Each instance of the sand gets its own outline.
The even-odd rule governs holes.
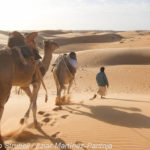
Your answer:
[[[98,150],[102,149],[125,150],[150,150],[150,66],[150,31],[115,32],[81,31],[76,32],[66,31],[39,31],[39,39],[49,38],[53,38],[58,42],[60,46],[53,58],[53,62],[58,55],[58,54],[63,52],[76,51],[79,65],[75,81],[71,91],[71,104],[63,106],[63,110],[57,110],[54,104],[56,93],[56,88],[51,71],[51,67],[44,78],[49,96],[48,104],[44,102],[44,97],[45,93],[42,87],[41,88],[38,97],[38,109],[37,118],[41,125],[41,130],[34,129],[32,114],[24,127],[20,126],[19,121],[23,116],[28,107],[29,103],[28,97],[23,93],[20,95],[15,94],[15,88],[13,88],[8,102],[7,102],[2,120],[2,133],[6,144],[11,147],[13,143],[18,144],[22,144],[18,149],[22,149],[21,146],[27,146],[24,149],[69,149],[75,150],[78,149],[89,150],[94,149]],[[110,85],[109,90],[108,88],[106,99],[102,99],[99,97],[94,100],[89,100],[97,90],[97,85],[95,79],[96,74],[102,65],[105,66]],[[7,43],[7,35],[2,32],[0,35],[0,41],[4,41],[1,44]],[[40,54],[44,54],[42,50]],[[18,145],[15,146],[16,150]]]

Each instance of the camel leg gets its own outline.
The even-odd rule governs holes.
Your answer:
[[[59,81],[58,82],[58,78],[55,72],[53,72],[53,74],[56,86],[57,90],[57,96],[55,101],[55,105],[58,105],[61,110],[61,94],[62,88]]]
[[[60,86],[57,90],[57,95],[58,101],[58,105],[60,105],[61,92],[62,90]]]
[[[65,99],[65,103],[68,104],[70,103],[70,97],[69,93],[70,95],[70,90],[72,86],[73,82],[73,81],[72,79],[69,83],[69,85],[67,91],[67,95]]]
[[[58,105],[61,110],[61,94],[62,88],[60,86],[57,90],[57,96],[56,101],[56,105]]]
[[[3,139],[2,141],[1,131],[0,133],[0,142],[1,148],[0,149],[2,150],[6,150],[4,144]],[[0,122],[1,124],[1,120],[3,113],[4,109],[4,105],[0,104]],[[0,98],[0,100],[1,100],[1,99]]]
[[[65,97],[66,93],[66,87],[64,90],[63,96]]]
[[[72,86],[73,82],[73,81],[72,79],[69,83],[68,89],[67,92],[68,96],[69,95],[71,86]]]
[[[62,88],[63,94],[64,95],[60,98],[61,104],[65,104],[66,94],[66,88],[64,88],[63,90]]]
[[[30,111],[32,107],[32,95],[31,91],[29,87],[21,87],[22,90],[26,93],[30,100],[30,104],[28,109],[24,116],[20,121],[21,125],[22,124],[29,118]]]
[[[11,87],[7,89],[10,89],[6,91],[8,92],[4,92],[3,90],[0,90],[0,126],[1,124],[1,119],[3,114],[4,108],[4,106],[8,99],[10,95]],[[0,143],[1,147],[0,145],[0,150],[6,150],[6,148],[5,148],[3,140],[2,141],[1,130],[0,133]]]
[[[34,83],[33,84],[33,92],[31,105],[32,107],[33,115],[34,123],[36,127],[38,126],[37,117],[36,119],[37,105],[37,98],[38,92],[40,88],[40,83],[38,82]]]
[[[56,86],[57,92],[57,96],[55,100],[55,105],[58,105],[58,90],[59,90],[58,86]]]

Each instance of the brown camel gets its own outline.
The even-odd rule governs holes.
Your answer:
[[[47,71],[48,71],[52,57],[53,52],[59,47],[55,42],[51,41],[47,41],[49,40],[45,41],[44,42],[44,56],[41,63],[39,64],[41,76],[43,78]],[[32,94],[30,89],[29,86],[27,87],[21,87],[28,96],[30,99],[30,105],[27,111],[24,116],[25,117],[21,119],[21,124],[25,122],[25,120],[27,120],[29,116],[30,111],[33,106],[31,105],[33,105],[32,100]],[[35,127],[37,124],[36,117],[35,115],[34,119]],[[41,65],[42,63],[42,67],[40,67]],[[40,81],[39,85],[40,87],[40,83],[41,83]],[[34,81],[34,78],[33,79]],[[36,101],[35,102],[36,104]],[[36,116],[36,113],[35,114]]]
[[[53,74],[56,85],[57,91],[57,95],[56,99],[55,104],[60,106],[62,104],[68,104],[70,101],[69,95],[70,89],[72,85],[73,81],[75,77],[77,66],[77,61],[76,54],[73,52],[72,51],[69,55],[65,54],[58,57],[53,65],[54,65]],[[66,86],[68,84],[67,94],[68,94],[67,98],[65,98]],[[61,93],[63,89],[64,91],[64,95],[61,99]]]
[[[0,51],[0,121],[2,116],[5,104],[9,98],[12,87],[13,86],[18,86],[22,88],[30,98],[31,104],[30,109],[32,108],[34,120],[34,123],[37,124],[36,113],[37,108],[36,103],[37,95],[40,87],[41,81],[38,76],[36,72],[37,72],[37,64],[31,59],[32,55],[31,57],[26,57],[25,60],[26,64],[22,63],[22,61],[19,56],[21,55],[19,54],[15,47],[14,48],[8,49],[4,49]],[[45,41],[44,43],[45,55],[42,61],[45,68],[45,71],[47,71],[51,60],[53,51],[57,48],[58,48],[58,46],[55,42]],[[20,41],[17,45],[24,48],[28,50],[29,47],[27,45],[25,41],[23,35],[22,37],[20,33]],[[5,149],[2,138],[0,133],[0,144],[2,144],[2,148],[0,149]],[[33,92],[30,91],[29,86],[31,83],[33,87]],[[30,37],[31,39],[29,40],[34,40],[34,39]],[[43,75],[45,74],[44,72]]]

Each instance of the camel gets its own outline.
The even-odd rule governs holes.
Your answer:
[[[21,87],[30,98],[30,102],[31,102],[29,111],[32,107],[34,121],[35,125],[37,124],[36,113],[37,108],[36,103],[37,95],[40,87],[41,81],[38,76],[37,73],[37,62],[36,64],[34,60],[33,62],[32,56],[30,57],[25,58],[25,64],[24,64],[19,56],[18,51],[14,46],[13,48],[9,48],[1,50],[0,53],[0,120],[1,120],[4,109],[4,105],[5,105],[9,98],[12,87],[13,86],[17,86]],[[58,45],[54,42],[49,41],[45,41],[44,44],[44,50],[45,54],[43,59],[42,62],[45,69],[45,71],[42,75],[44,76],[50,64],[50,62],[52,58],[52,54],[54,50],[58,48]],[[23,36],[19,33],[16,34],[19,35],[17,46],[20,47],[24,47],[28,52],[28,47]],[[33,41],[35,37],[35,32],[28,37],[29,41]],[[0,143],[2,147],[3,148],[0,148],[5,150],[5,147],[0,133]],[[31,85],[33,86],[33,90],[32,93],[29,87]],[[9,41],[10,45],[11,41]]]
[[[59,47],[55,42],[51,41],[47,41],[49,40],[45,41],[44,42],[44,56],[41,63],[39,64],[40,70],[39,69],[41,77],[42,78],[43,78],[47,71],[48,71],[52,57],[53,52]],[[22,91],[23,89],[24,91],[28,96],[30,100],[30,105],[27,111],[24,116],[25,117],[21,119],[20,123],[23,124],[25,121],[26,120],[29,118],[29,114],[33,104],[32,103],[32,94],[30,89],[29,86],[27,87],[21,87]],[[36,117],[34,117],[34,123],[36,127],[37,124]],[[42,67],[41,65],[42,63]],[[33,79],[34,81],[34,78]],[[40,84],[39,85],[40,87]],[[36,116],[36,113],[35,114]]]
[[[75,77],[77,66],[77,61],[76,54],[73,52],[72,51],[69,55],[65,54],[58,57],[53,65],[54,66],[53,70],[53,74],[57,90],[57,96],[55,102],[55,104],[61,106],[63,104],[68,104],[70,103],[69,92],[70,94],[70,89],[72,85],[73,81]],[[67,99],[65,95],[66,90],[66,86],[68,83],[67,94]],[[64,95],[61,99],[61,93],[63,89],[64,91]]]

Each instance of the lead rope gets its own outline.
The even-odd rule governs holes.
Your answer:
[[[36,69],[40,79],[43,87],[46,93],[45,98],[45,102],[49,101],[48,100],[48,94],[45,84],[43,80],[43,77],[40,70],[38,65],[36,61],[33,59],[33,61],[36,65]]]

